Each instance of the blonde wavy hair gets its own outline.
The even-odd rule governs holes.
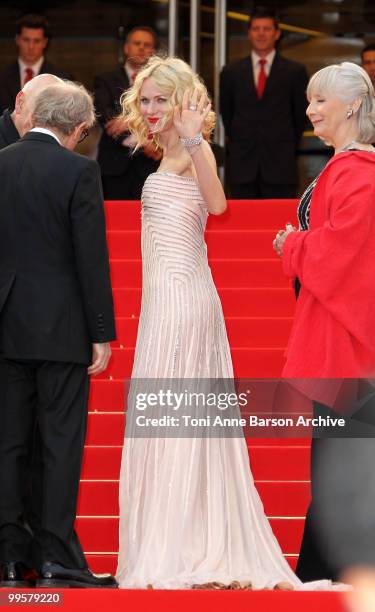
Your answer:
[[[149,135],[149,128],[140,111],[141,88],[146,78],[152,77],[163,95],[168,96],[169,109],[162,121],[161,128],[169,122],[173,115],[174,108],[177,104],[181,108],[184,93],[187,89],[192,94],[196,87],[200,95],[205,94],[209,98],[206,87],[198,75],[192,71],[191,67],[181,59],[174,57],[166,57],[152,56],[144,67],[139,71],[132,87],[122,94],[120,101],[122,108],[122,117],[127,123],[128,129],[137,139],[136,150],[148,143],[153,142],[157,147],[161,148],[158,134],[154,134],[151,142]],[[215,125],[215,113],[211,110],[205,119],[202,131],[204,137],[209,140]]]

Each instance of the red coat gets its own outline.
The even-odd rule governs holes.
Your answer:
[[[321,174],[312,195],[310,214],[310,230],[303,232],[293,232],[286,239],[283,250],[283,265],[286,275],[292,278],[298,277],[301,283],[301,290],[297,302],[295,316],[287,350],[287,359],[283,372],[283,377],[323,377],[363,377],[375,373],[375,153],[363,151],[350,151],[336,155],[331,159]]]

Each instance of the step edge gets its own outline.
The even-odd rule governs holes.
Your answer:
[[[275,479],[266,481],[262,480],[254,479],[254,484],[258,486],[269,485],[269,488],[278,488],[283,487],[287,488],[288,485],[294,485],[299,487],[301,486],[309,488],[311,484],[311,480],[280,480],[276,478]],[[80,480],[80,485],[86,485],[88,484],[97,486],[98,485],[119,485],[120,482],[119,479],[106,479],[84,478]],[[260,471],[258,467],[256,471]]]
[[[231,315],[225,317],[225,321],[234,320],[246,321],[250,321],[255,320],[255,321],[264,320],[268,321],[273,320],[277,321],[284,320],[293,321],[294,317],[292,316],[237,316]],[[129,321],[139,320],[139,315],[131,315],[129,316],[117,316],[116,321],[126,320]]]
[[[114,519],[119,520],[121,515],[76,515],[76,519],[91,519],[95,520],[100,519]],[[266,515],[267,520],[305,520],[306,516],[280,516]]]
[[[255,262],[253,261],[260,262],[271,262],[276,263],[281,266],[280,260],[276,258],[276,255],[272,257],[254,257],[248,258],[242,257],[232,258],[234,257],[222,258],[209,258],[209,264],[212,263],[226,262],[230,263],[235,262]],[[138,262],[142,262],[141,258],[110,258],[110,263],[125,262],[132,262],[130,263]]]
[[[281,449],[285,449],[289,451],[291,449],[310,449],[310,444],[302,445],[291,445],[289,446],[281,444],[279,445],[256,445],[251,448],[255,449],[259,449],[268,450],[272,448]],[[96,448],[101,449],[122,449],[124,445],[102,445],[89,444],[85,445],[85,449],[92,449]],[[93,412],[90,414],[99,414],[94,412]],[[100,414],[108,414],[104,412]],[[248,445],[252,443],[250,438],[250,442]]]
[[[229,229],[225,228],[219,229],[215,229],[207,228],[205,231],[205,235],[210,235],[226,233],[239,234],[247,234],[264,233],[269,234],[275,232],[275,228],[271,228],[247,229]],[[107,235],[122,234],[131,234],[140,235],[140,228],[138,229],[107,229],[106,232]]]

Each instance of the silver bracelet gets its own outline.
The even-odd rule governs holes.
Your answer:
[[[203,139],[202,133],[200,133],[194,137],[190,138],[180,138],[181,143],[187,148],[194,146],[199,145],[202,143]]]

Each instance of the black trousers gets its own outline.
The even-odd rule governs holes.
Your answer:
[[[258,173],[255,181],[244,183],[231,183],[230,188],[230,197],[234,199],[261,199],[296,198],[297,185],[293,184],[272,184],[264,181]]]
[[[80,474],[86,429],[89,382],[86,365],[43,361],[20,361],[0,359],[0,562],[21,561],[30,567],[39,568],[43,561],[53,561],[69,568],[85,568],[87,564],[78,538],[74,529]],[[35,463],[31,471],[34,476],[34,491],[30,490],[28,480],[30,476],[30,449],[34,436],[37,436]]]
[[[324,453],[327,445],[331,444],[333,439],[323,439],[313,438],[311,446],[311,502],[307,512],[300,552],[296,569],[296,573],[302,582],[324,579],[337,580],[336,572],[330,562],[333,552],[329,550],[332,545],[326,540],[324,547],[320,538],[320,514],[317,507],[317,490],[319,479],[317,472],[317,466],[319,463],[319,453]],[[338,455],[336,460],[340,461]]]
[[[326,516],[332,516],[332,506],[340,517],[346,509],[335,505],[334,490],[339,491],[341,498],[350,490],[349,473],[343,473],[343,466],[349,463],[354,471],[366,473],[365,467],[361,468],[361,464],[366,458],[362,451],[364,438],[375,438],[375,404],[374,389],[365,382],[359,382],[359,396],[354,404],[351,416],[345,419],[346,425],[341,431],[341,438],[331,437],[322,429],[315,428],[311,446],[311,501],[307,514],[296,574],[304,582],[322,579],[338,580],[341,572],[349,563],[349,556],[344,554],[345,542],[341,542],[342,534],[332,525],[326,525]],[[314,402],[314,417],[343,416],[339,408],[338,413],[321,404]],[[357,518],[348,516],[346,521],[348,541],[351,537],[350,529],[355,529]],[[365,498],[366,483],[363,483],[363,497]],[[350,445],[346,442],[350,437]],[[364,552],[364,560],[367,558]]]

